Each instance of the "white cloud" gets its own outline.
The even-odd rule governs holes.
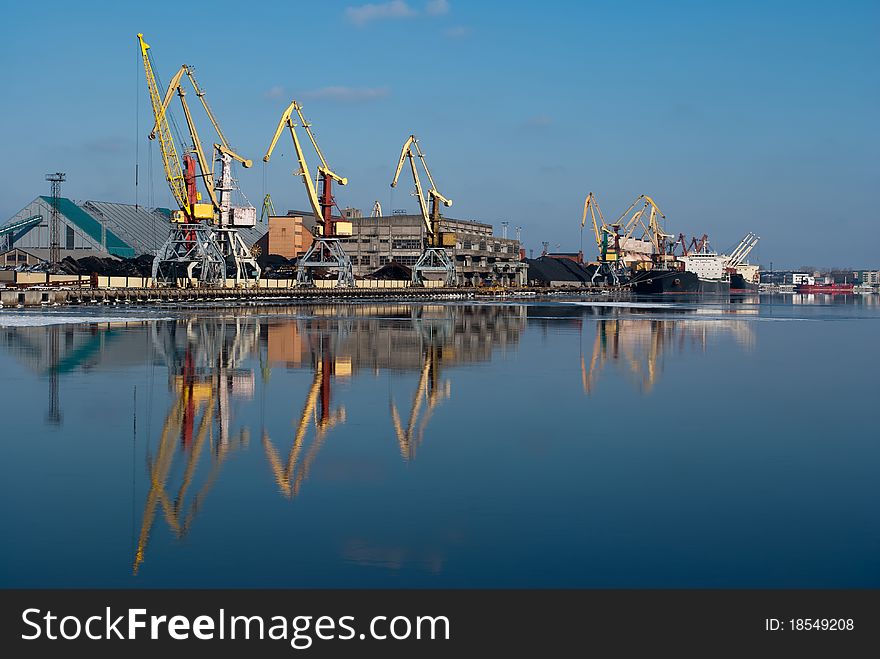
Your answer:
[[[276,100],[285,96],[286,96],[286,91],[284,87],[280,85],[275,85],[265,91],[263,95],[265,99]]]
[[[442,15],[448,13],[450,9],[450,6],[448,0],[429,0],[426,5],[425,11],[431,15]]]
[[[371,101],[387,96],[390,91],[387,86],[370,88],[370,87],[329,86],[323,88],[302,92],[299,96],[305,100],[321,100],[345,103],[355,103]]]
[[[443,35],[447,38],[452,39],[459,39],[467,37],[471,34],[471,28],[464,26],[458,25],[460,26],[456,26],[448,28],[443,31]]]
[[[390,0],[389,2],[379,3],[371,3],[358,6],[347,7],[345,11],[345,15],[347,19],[358,27],[362,27],[375,20],[407,18],[418,14],[403,0]]]

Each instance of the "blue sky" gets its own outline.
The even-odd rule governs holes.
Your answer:
[[[171,205],[156,146],[147,142],[151,114],[135,36],[140,30],[151,45],[159,76],[166,82],[182,63],[192,64],[229,140],[256,165],[239,173],[243,191],[256,207],[269,191],[278,210],[308,207],[302,182],[295,177],[289,136],[283,135],[270,164],[260,162],[282,111],[292,98],[300,100],[331,166],[351,181],[337,192],[338,203],[369,210],[377,198],[385,208],[417,209],[408,180],[392,191],[389,185],[402,142],[411,132],[419,136],[440,191],[455,201],[448,216],[491,222],[521,226],[526,249],[577,250],[581,243],[580,214],[585,194],[595,191],[607,219],[616,218],[641,192],[653,196],[666,214],[668,231],[710,236],[717,250],[727,249],[749,230],[763,237],[753,255],[766,265],[880,267],[880,237],[873,193],[879,189],[880,3],[872,2],[540,2],[478,2],[422,0],[260,3],[223,2],[9,2],[0,32],[0,73],[4,87],[1,220],[47,190],[46,172],[67,171],[66,197]],[[208,123],[198,114],[203,141],[210,140]],[[134,187],[135,161],[140,161],[140,186]],[[585,251],[593,252],[589,234],[583,234]]]

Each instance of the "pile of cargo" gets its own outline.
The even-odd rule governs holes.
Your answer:
[[[76,259],[65,257],[59,264],[61,271],[67,274],[76,275],[126,276],[143,277],[152,277],[152,264],[154,259],[153,255],[143,255],[135,258],[122,258],[110,257],[104,258],[92,256]]]
[[[536,259],[525,259],[528,266],[528,282],[534,285],[545,286],[560,286],[581,287],[590,285],[595,267],[576,262],[567,258],[556,258],[549,256],[542,256]]]
[[[412,276],[412,272],[410,268],[395,261],[391,261],[374,272],[365,276],[366,279],[387,280],[410,280]]]

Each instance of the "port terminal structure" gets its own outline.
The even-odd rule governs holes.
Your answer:
[[[302,286],[315,286],[314,274],[316,268],[337,270],[337,286],[354,286],[353,264],[339,240],[338,235],[351,235],[351,223],[341,218],[333,218],[333,207],[337,205],[332,193],[333,180],[344,186],[349,181],[331,170],[311,130],[311,125],[305,118],[300,104],[294,99],[282,114],[263,161],[268,162],[282,132],[286,126],[292,138],[300,170],[294,173],[302,177],[316,221],[313,244],[297,262],[297,285]],[[303,150],[295,129],[297,124],[292,116],[295,111],[300,124],[306,132],[320,161],[315,178],[321,181],[321,198],[317,195]]]
[[[455,233],[441,232],[440,203],[448,207],[452,205],[452,200],[442,195],[437,189],[418,141],[415,135],[410,135],[403,145],[391,185],[392,189],[396,186],[405,160],[409,162],[415,188],[414,193],[418,200],[426,234],[421,255],[412,269],[412,285],[424,285],[427,274],[440,274],[447,286],[455,286],[456,276],[454,263],[444,247],[456,245]],[[420,162],[430,185],[426,199],[416,165],[416,156]],[[430,199],[430,212],[427,206]]]
[[[232,149],[195,78],[193,67],[183,64],[174,76],[162,97],[150,48],[140,32],[137,36],[155,122],[149,136],[159,142],[165,176],[178,210],[172,212],[172,224],[167,241],[158,251],[153,264],[152,280],[159,286],[174,286],[179,279],[187,278],[208,286],[222,286],[230,279],[238,286],[252,285],[260,279],[260,266],[238,232],[238,227],[253,227],[256,223],[256,209],[251,205],[236,206],[232,205],[232,195],[237,189],[232,173],[232,160],[237,161],[247,169],[253,162],[241,156]],[[209,164],[186,98],[186,91],[182,83],[184,75],[188,78],[220,141],[213,144],[213,162]],[[176,144],[183,142],[173,134],[168,112],[171,99],[176,94],[180,100],[191,142],[181,161]],[[199,178],[211,203],[204,203],[197,184]],[[215,183],[214,164],[220,162],[220,175]]]

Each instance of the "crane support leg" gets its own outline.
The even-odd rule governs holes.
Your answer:
[[[442,274],[444,279],[444,284],[448,287],[455,286],[456,281],[455,268],[454,263],[444,248],[429,247],[424,250],[419,259],[412,269],[412,286],[423,286],[425,279],[424,275],[428,273]]]
[[[226,263],[226,277],[233,280],[237,287],[246,286],[256,286],[260,277],[261,270],[250,250],[237,230],[232,228],[218,228],[214,230],[217,236],[217,242]]]
[[[168,239],[158,251],[153,263],[152,277],[156,286],[177,286],[178,280],[185,279],[196,280],[197,285],[212,286],[225,284],[226,274],[226,262],[217,241],[216,235],[212,228],[202,224],[173,224]]]
[[[325,268],[337,271],[337,287],[354,287],[353,267],[350,258],[346,253],[338,239],[316,236],[313,243],[309,249],[299,260],[297,266],[297,286],[314,286],[313,268]]]

